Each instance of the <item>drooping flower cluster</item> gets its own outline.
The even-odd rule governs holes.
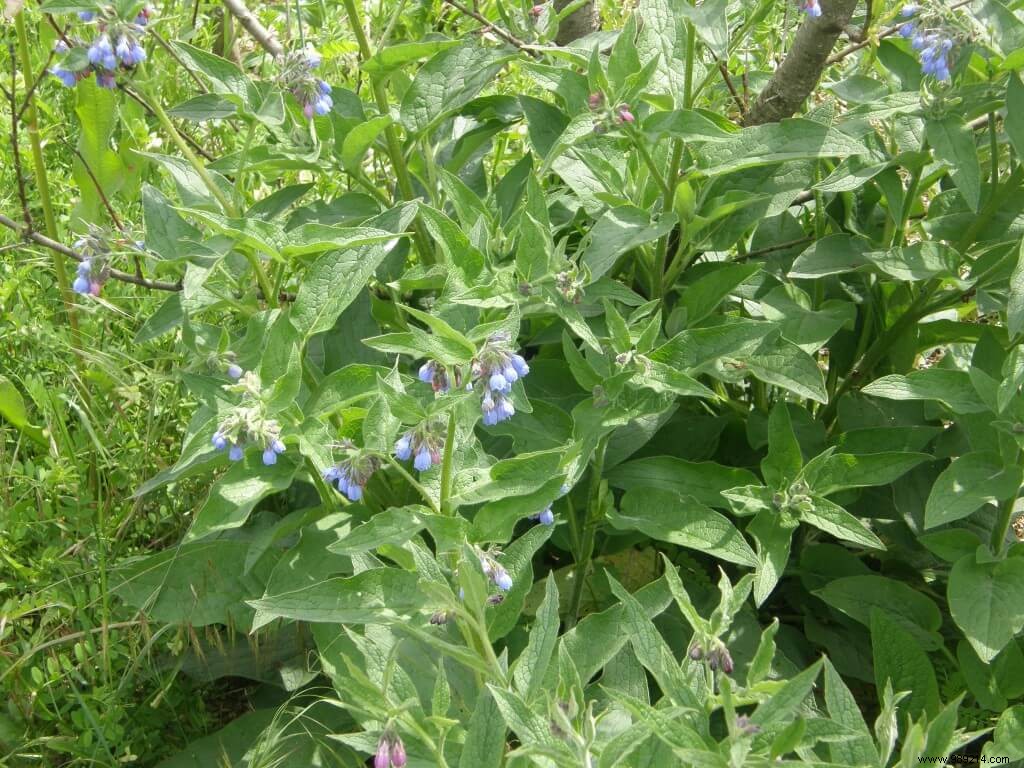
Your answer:
[[[940,29],[926,29],[922,20],[919,18],[902,23],[899,28],[899,33],[903,38],[910,39],[912,48],[920,54],[922,74],[934,76],[940,83],[950,80],[949,56],[954,44],[952,38]],[[900,14],[904,19],[913,19],[919,15],[920,7],[915,4],[907,4],[902,7]]]
[[[555,287],[568,303],[577,304],[582,302],[584,293],[583,288],[588,278],[586,271],[582,272],[575,263],[569,262],[567,268],[555,274]]]
[[[147,54],[141,42],[152,11],[147,5],[133,19],[125,20],[116,15],[114,7],[105,7],[99,11],[83,11],[78,13],[79,20],[93,28],[91,40],[64,37],[55,44],[54,49],[58,54],[64,54],[61,62],[50,70],[66,87],[74,87],[78,82],[95,73],[98,86],[110,89],[116,88],[116,72],[121,71],[130,71],[146,60]]]
[[[403,433],[395,443],[394,450],[396,458],[402,461],[413,459],[413,466],[417,471],[424,472],[430,469],[434,464],[441,464],[445,440],[440,421],[434,420],[420,425]]]
[[[512,417],[515,412],[515,408],[509,396],[514,382],[526,376],[530,370],[523,356],[512,351],[508,334],[500,332],[489,337],[472,363],[472,376],[474,381],[482,385],[481,407],[484,425],[492,426]]]
[[[110,275],[108,263],[110,252],[110,247],[105,234],[102,230],[91,225],[87,234],[74,242],[74,249],[84,256],[83,260],[78,263],[76,277],[72,284],[72,288],[77,294],[99,296],[103,285]]]
[[[818,18],[822,15],[822,11],[819,0],[801,0],[800,4],[801,10],[811,18]]]
[[[261,382],[257,372],[249,371],[241,375],[238,383],[223,386],[227,391],[242,393],[242,402],[219,425],[210,442],[218,451],[227,449],[230,461],[239,461],[243,458],[246,445],[257,445],[262,448],[262,462],[268,466],[276,464],[278,455],[285,452],[286,447],[281,438],[281,428],[277,421],[267,417],[261,395]]]
[[[400,737],[392,731],[386,730],[380,737],[373,764],[375,768],[403,768],[407,763],[407,757],[404,745]]]
[[[365,487],[371,476],[381,465],[380,459],[374,454],[360,450],[350,440],[344,440],[338,445],[345,453],[345,457],[335,464],[327,468],[323,473],[323,479],[327,482],[336,486],[339,492],[346,496],[350,501],[356,502],[363,498]]]
[[[302,50],[284,54],[278,59],[279,71],[278,80],[282,87],[293,94],[301,107],[305,117],[310,120],[316,115],[323,116],[328,114],[334,105],[331,97],[332,89],[328,83],[314,75],[313,71],[321,64],[322,57],[315,49],[308,47]]]
[[[734,662],[728,649],[722,641],[715,639],[711,650],[706,652],[701,643],[694,643],[689,650],[689,658],[695,661],[706,659],[711,670],[716,670],[720,668],[725,674],[732,674],[734,667]]]

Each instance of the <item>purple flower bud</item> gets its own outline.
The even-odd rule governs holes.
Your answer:
[[[407,757],[403,742],[398,736],[394,736],[394,741],[391,747],[390,755],[391,763],[394,768],[404,768],[407,763]]]
[[[490,389],[500,392],[508,391],[511,387],[510,383],[505,378],[500,372],[493,372],[489,378],[489,385]]]
[[[144,48],[136,42],[132,44],[130,51],[130,66],[136,66],[147,59],[147,55]]]
[[[329,96],[321,96],[321,98],[317,99],[313,104],[314,111],[317,115],[322,116],[329,114],[333,103]]]
[[[91,260],[85,259],[77,264],[76,270],[78,275],[87,276],[90,272],[92,267]]]
[[[225,436],[219,432],[216,432],[212,437],[211,442],[216,450],[220,451],[226,448],[227,444],[227,440]]]
[[[242,368],[237,364],[233,363],[228,366],[227,371],[228,376],[233,379],[238,379],[242,376],[244,372]]]
[[[538,516],[539,522],[545,525],[552,525],[554,522],[554,514],[551,506],[549,504]]]
[[[511,400],[502,396],[496,403],[494,412],[497,416],[499,422],[511,418],[515,413],[515,409]]]
[[[330,95],[332,92],[332,88],[327,82],[322,80],[318,80],[317,85],[319,92],[324,95]]]
[[[86,277],[79,275],[74,281],[72,285],[74,292],[81,294],[88,294],[90,291],[90,282]]]
[[[619,120],[623,123],[627,123],[631,124],[635,122],[635,117],[631,111],[626,107],[624,106],[619,108],[618,114]]]
[[[361,500],[363,493],[363,487],[354,481],[349,483],[345,494],[350,501],[355,502]]]
[[[98,281],[94,280],[90,282],[89,291],[90,295],[97,297],[100,295],[102,288],[102,284]]]
[[[390,750],[388,742],[386,738],[382,736],[378,743],[377,750],[374,759],[374,768],[390,768],[391,763],[390,756]]]
[[[734,662],[727,648],[723,648],[721,652],[721,666],[723,671],[727,674],[732,674],[734,667]]]
[[[919,33],[913,37],[912,44],[912,48],[919,51],[923,49],[927,45],[927,41],[924,35]]]
[[[394,447],[396,459],[397,458],[402,461],[408,460],[412,454],[412,447],[410,435],[407,433],[401,436],[396,442]]]
[[[312,103],[305,103],[302,109],[304,116],[308,119],[312,119],[314,115],[314,107]]]
[[[426,471],[432,466],[432,457],[429,449],[426,445],[422,445],[416,454],[413,463],[416,470],[421,472]]]
[[[231,461],[236,462],[242,460],[244,456],[244,452],[242,447],[237,444],[232,444],[229,450],[228,456]]]
[[[78,14],[79,19],[84,22],[90,22],[95,18],[96,14],[94,11],[79,11]]]
[[[604,101],[604,97],[602,92],[598,91],[590,94],[588,98],[588,105],[591,110],[596,110],[600,109]]]
[[[346,469],[339,469],[336,478],[336,485],[339,491],[344,494],[347,495],[350,483],[348,473]]]
[[[112,90],[116,88],[116,81],[115,76],[111,73],[97,71],[96,78],[97,86]]]
[[[304,52],[305,57],[308,68],[313,69],[317,68],[321,64],[322,58],[321,54],[313,48],[307,48]]]
[[[421,366],[418,371],[418,377],[421,382],[427,383],[431,383],[433,378],[434,370],[435,365],[433,361],[429,361]]]
[[[55,43],[53,47],[54,52],[61,54],[65,53],[71,48],[66,41],[62,39],[58,39]]]
[[[286,452],[286,445],[280,438],[276,438],[271,444],[271,448],[275,453],[280,454]]]
[[[691,660],[698,661],[703,658],[704,654],[702,646],[698,643],[690,647],[689,653],[689,657]]]
[[[502,370],[502,375],[508,382],[512,383],[519,379],[519,374],[509,362]]]
[[[496,565],[492,577],[494,584],[503,591],[509,591],[513,585],[512,579],[506,569],[500,565]]]
[[[340,477],[340,469],[335,465],[329,467],[323,471],[322,476],[325,482],[333,483]]]
[[[911,38],[914,34],[916,29],[914,24],[910,22],[906,22],[900,26],[899,31],[900,36],[904,38]]]
[[[908,18],[912,16],[916,13],[918,9],[917,5],[912,3],[908,3],[903,6],[901,10],[901,14],[904,18]]]
[[[276,464],[277,460],[277,454],[272,448],[268,447],[263,451],[262,456],[262,460],[265,466],[270,466]]]

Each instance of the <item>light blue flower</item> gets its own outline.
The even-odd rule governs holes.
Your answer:
[[[228,456],[231,461],[236,462],[242,460],[244,456],[244,452],[242,447],[237,444],[232,444],[229,450]]]
[[[432,458],[429,448],[424,444],[415,455],[414,463],[414,468],[419,472],[427,471],[432,466]]]
[[[396,458],[403,461],[408,460],[412,454],[412,441],[409,433],[404,433],[396,442],[394,448]]]

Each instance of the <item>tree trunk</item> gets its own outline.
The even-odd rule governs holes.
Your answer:
[[[556,38],[557,44],[563,46],[594,32],[600,28],[600,16],[595,0],[590,0],[569,16],[561,21]],[[570,4],[573,0],[555,0],[555,8],[559,12]]]
[[[745,118],[744,124],[749,126],[778,121],[793,116],[816,87],[837,39],[849,23],[859,0],[821,0],[822,15],[816,19],[808,17],[798,31],[791,49]]]

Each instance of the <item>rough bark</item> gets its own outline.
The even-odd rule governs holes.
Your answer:
[[[595,1],[591,0],[560,22],[556,39],[556,43],[563,46],[592,33],[600,29],[600,18],[598,6]],[[555,9],[560,11],[570,4],[573,0],[555,0]]]
[[[849,23],[859,0],[821,0],[822,16],[815,18],[807,17],[799,29],[789,52],[746,116],[744,124],[749,126],[778,121],[793,116],[817,86],[837,39]]]

